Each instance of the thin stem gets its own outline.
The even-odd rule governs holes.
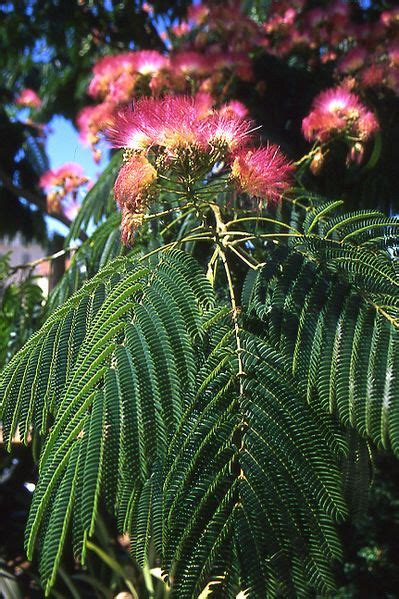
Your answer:
[[[242,349],[240,336],[239,317],[239,311],[236,300],[232,277],[226,254],[226,247],[228,243],[228,235],[224,235],[224,239],[218,243],[219,252],[224,268],[228,285],[231,307],[232,308],[231,312],[234,330],[236,345],[236,351],[238,362],[238,372],[240,396],[243,395],[243,384],[241,378],[245,374],[242,361]],[[217,238],[226,232],[226,225],[223,221],[219,205],[210,205],[214,215],[216,224],[216,232]]]
[[[294,163],[296,167],[300,166],[300,165],[309,160],[314,156],[320,151],[322,151],[323,146],[315,145],[309,152],[309,153],[305,155],[300,159]]]
[[[208,263],[207,271],[207,275],[206,275],[208,279],[211,283],[213,285],[215,277],[216,270],[217,258],[219,254],[219,247],[220,246],[216,245],[215,249]]]
[[[228,247],[234,253],[248,266],[253,270],[257,270],[259,265],[259,263],[255,264],[250,262],[247,258],[248,254],[247,254],[241,250],[242,251],[237,250],[234,246],[230,244]]]
[[[371,300],[367,296],[363,295],[364,299],[370,304],[374,307],[374,309],[390,322],[391,325],[397,329],[399,329],[399,319],[392,316],[381,306],[375,303]]]
[[[226,223],[227,228],[232,224],[233,224],[246,221],[254,221],[269,222],[277,225],[291,230],[297,233],[299,233],[299,231],[293,227],[283,222],[274,219],[263,217],[244,217],[242,218],[238,218],[230,221]]]
[[[205,234],[200,234],[202,235],[190,236],[186,237],[180,240],[175,241],[165,245],[163,245],[140,257],[138,260],[142,261],[147,258],[160,252],[172,249],[178,245],[191,241],[214,241],[214,238],[209,236],[202,236]]]
[[[38,265],[45,262],[49,262],[57,259],[72,251],[78,250],[78,246],[72,246],[65,249],[59,251],[51,255],[43,257],[34,261],[30,262],[24,264],[16,265],[10,268],[10,274],[14,274],[17,270],[28,269],[33,269]]]
[[[220,256],[225,270],[229,293],[231,306],[232,308],[231,312],[234,330],[236,345],[236,351],[238,362],[238,375],[240,378],[239,382],[240,390],[240,396],[243,395],[243,386],[241,378],[245,373],[243,368],[242,355],[242,348],[240,336],[240,330],[238,317],[239,315],[239,309],[237,305],[231,273],[224,249],[220,249]]]
[[[254,234],[242,239],[238,239],[230,243],[232,244],[229,245],[235,245],[244,242],[250,241],[256,239],[270,238],[274,238],[283,237],[283,238],[290,237],[303,237],[303,235],[301,234],[296,234],[282,233],[278,234],[276,233],[272,233],[270,234],[262,234],[256,235]]]
[[[172,221],[161,230],[160,233],[162,235],[174,225],[189,214],[193,212],[196,208],[190,208],[181,214]]]
[[[153,220],[160,217],[168,215],[181,209],[180,208],[180,207],[170,209],[166,210],[156,213],[151,213],[144,216],[144,220],[146,221]]]
[[[297,206],[306,211],[306,212],[313,206],[307,206],[297,200],[300,198],[292,199],[288,197],[285,197],[284,200],[289,202],[295,206]],[[305,196],[302,197],[305,199]]]

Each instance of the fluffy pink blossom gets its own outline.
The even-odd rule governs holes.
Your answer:
[[[241,191],[258,198],[263,199],[269,199],[276,202],[286,190],[290,187],[292,175],[293,167],[287,160],[278,147],[273,145],[257,149],[241,149],[235,154],[231,169],[233,178]]]
[[[210,64],[212,69],[219,70],[225,69],[233,72],[241,79],[245,81],[250,81],[253,76],[251,61],[247,54],[234,52],[235,53],[228,52],[224,53],[216,53],[213,55],[208,57],[208,64]]]
[[[210,93],[204,92],[198,92],[194,97],[195,105],[198,112],[198,118],[204,118],[212,114],[213,104],[214,106],[214,100]]]
[[[175,73],[181,73],[186,76],[203,75],[208,72],[211,68],[209,61],[205,55],[194,51],[187,51],[183,52],[179,52],[174,54],[171,59],[172,68]]]
[[[158,121],[160,117],[158,107],[158,101],[152,98],[142,98],[134,104],[122,108],[116,112],[112,120],[111,124],[107,127],[106,134],[113,147],[118,148],[128,148],[137,151],[141,151],[146,150],[154,143],[153,132],[155,121]]]
[[[308,141],[313,141],[326,142],[332,137],[334,133],[345,130],[346,120],[337,114],[338,113],[325,112],[321,110],[312,110],[307,117],[304,118],[302,122],[302,130],[305,137]]]
[[[361,82],[363,86],[368,87],[380,86],[383,82],[385,74],[384,67],[380,65],[373,64],[368,67],[362,70],[361,77]]]
[[[45,172],[41,177],[39,181],[39,186],[46,192],[48,211],[51,213],[60,212],[63,207],[64,202],[69,205],[76,203],[76,195],[79,188],[88,183],[88,179],[84,174],[83,169],[80,164],[72,163],[66,163],[55,169],[51,169]]]
[[[243,119],[235,114],[221,114],[217,112],[207,120],[207,125],[204,131],[206,142],[212,146],[219,146],[226,147],[229,151],[233,151],[249,142],[251,133],[253,129],[253,125],[251,121]]]
[[[222,115],[231,115],[233,114],[241,118],[247,117],[249,111],[245,105],[239,101],[233,100],[221,106],[219,113]]]
[[[194,23],[198,25],[203,23],[209,14],[209,9],[206,5],[202,4],[198,4],[196,5],[191,5],[188,10],[188,19]]]
[[[83,108],[79,113],[77,117],[77,124],[79,132],[79,137],[84,144],[92,147],[96,161],[98,161],[101,155],[99,153],[95,148],[99,141],[101,132],[111,123],[114,106],[108,103],[102,103],[95,106],[88,106]]]
[[[34,90],[28,88],[21,90],[20,94],[16,97],[15,102],[18,106],[33,108],[37,109],[41,107],[42,101]]]
[[[95,65],[93,69],[93,78],[90,83],[88,88],[88,92],[92,97],[102,99],[108,102],[119,103],[128,102],[131,98],[139,76],[148,76],[153,77],[169,66],[169,59],[155,50],[143,50],[141,51],[133,51],[105,57],[99,60]]]
[[[55,186],[61,185],[65,186],[67,191],[69,191],[84,178],[86,182],[87,180],[84,176],[84,174],[82,166],[76,163],[66,163],[55,169],[51,169],[45,172],[41,177],[39,181],[39,186],[43,189],[47,190]]]
[[[399,25],[399,7],[396,7],[389,10],[383,11],[380,16],[380,19],[383,25],[387,27],[390,27],[394,25]]]
[[[158,52],[153,50],[142,50],[134,53],[134,57],[132,61],[132,66],[134,71],[142,75],[150,75],[152,76],[156,74],[169,66],[169,59]]]
[[[358,110],[361,106],[359,98],[342,87],[331,88],[320,93],[314,101],[313,106],[314,108],[328,113],[345,115],[352,110]]]
[[[122,211],[121,234],[122,242],[126,245],[132,245],[136,229],[142,224],[145,206],[145,202],[148,196],[150,189],[157,177],[157,172],[145,156],[141,155],[135,154],[124,164],[120,170],[114,186],[114,193],[115,199]]]
[[[177,24],[172,26],[171,30],[172,32],[177,38],[182,37],[186,35],[190,32],[191,28],[190,24],[186,21],[183,20],[183,21]]]
[[[314,101],[311,112],[302,122],[302,129],[305,136],[309,141],[316,141],[325,142],[335,135],[340,134],[348,135],[357,139],[365,140],[373,134],[378,128],[378,123],[374,115],[363,105],[358,96],[341,86],[337,88],[329,89],[319,94]]]
[[[338,71],[345,73],[351,73],[360,69],[364,64],[366,60],[368,52],[365,48],[359,47],[355,47],[348,52],[341,60],[338,65]]]
[[[125,206],[131,211],[138,211],[141,209],[145,193],[157,177],[157,172],[145,156],[136,154],[131,157],[121,168],[114,185],[114,196],[116,201],[121,208]]]
[[[135,151],[145,151],[154,146],[164,147],[169,153],[173,153],[178,147],[186,147],[195,145],[205,151],[209,150],[210,146],[221,145],[231,150],[241,146],[248,139],[252,124],[234,114],[220,114],[216,111],[211,111],[211,97],[207,94],[199,94],[195,97],[181,96],[167,96],[162,99],[142,98],[134,106],[130,106],[119,111],[108,129],[108,137],[114,147],[122,147],[131,149]]]
[[[93,74],[94,76],[89,85],[88,90],[88,94],[95,98],[108,99],[110,95],[115,95],[115,86],[118,85],[120,89],[119,94],[123,99],[129,94],[134,84],[133,73],[134,69],[133,66],[135,57],[133,52],[128,52],[111,56],[107,56],[99,60],[93,67]]]
[[[153,14],[153,8],[151,4],[147,2],[143,2],[142,5],[142,10],[151,15]]]

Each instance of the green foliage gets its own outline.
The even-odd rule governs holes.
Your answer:
[[[303,245],[305,250],[312,251],[311,257],[322,261],[323,267],[296,252],[288,254],[286,250],[276,253],[259,273],[252,292],[249,310],[267,323],[267,340],[289,359],[292,373],[301,383],[309,403],[319,403],[324,410],[337,414],[343,424],[352,426],[361,434],[379,446],[392,449],[398,455],[398,414],[395,402],[399,389],[398,370],[399,316],[398,290],[399,282],[388,258],[362,249],[346,248],[342,245],[323,242],[319,239],[308,239]]]
[[[176,598],[195,597],[210,583],[214,595],[233,598],[240,589],[252,596],[304,596],[311,588],[325,594],[334,588],[332,564],[343,556],[335,525],[345,517],[354,482],[364,482],[364,453],[360,442],[348,442],[344,426],[397,453],[397,410],[392,400],[397,394],[397,296],[395,275],[386,253],[313,236],[300,239],[298,248],[270,250],[266,265],[252,273],[244,286],[243,309],[239,330],[242,348],[237,351],[234,319],[223,299],[217,296],[194,259],[179,251],[165,251],[151,258],[118,257],[109,262],[66,299],[74,289],[60,286],[54,296],[60,305],[3,371],[1,382],[3,436],[8,445],[17,430],[26,442],[32,425],[43,437],[39,478],[27,525],[26,546],[29,558],[38,549],[42,581],[48,593],[54,583],[68,533],[71,529],[75,557],[87,560],[87,540],[94,534],[101,504],[117,517],[120,532],[130,533],[134,558],[144,567],[154,546]],[[104,253],[106,234],[99,228],[92,246],[95,265]],[[76,269],[86,254],[87,241],[75,256]]]
[[[82,287],[83,283],[92,277],[103,267],[109,262],[124,253],[124,248],[120,241],[120,234],[119,230],[120,220],[120,214],[115,212],[97,228],[93,235],[82,243],[80,247],[73,252],[69,267],[52,291],[48,300],[46,308],[50,312],[60,305],[64,303],[67,298]]]
[[[42,290],[36,283],[35,277],[28,273],[22,274],[14,273],[14,277],[9,278],[10,271],[9,260],[9,255],[2,255],[0,259],[0,363],[2,367],[10,358],[24,343],[38,326],[44,300]]]

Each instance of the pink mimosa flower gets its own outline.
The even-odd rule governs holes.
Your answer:
[[[214,100],[210,93],[204,92],[198,92],[194,97],[195,106],[198,113],[198,118],[204,118],[212,114],[212,109],[214,104]]]
[[[208,72],[211,68],[211,66],[205,55],[199,53],[194,51],[188,51],[186,52],[179,52],[174,54],[171,59],[173,70],[177,73],[181,73],[186,76],[190,76],[198,74],[202,75]]]
[[[182,22],[175,25],[171,28],[172,33],[178,38],[186,35],[190,32],[191,28],[190,24],[186,21],[182,21]]]
[[[252,196],[262,199],[269,199],[276,202],[286,190],[290,187],[293,167],[288,161],[277,146],[271,145],[270,146],[257,149],[242,149],[236,154],[232,163],[232,175],[240,190]]]
[[[248,114],[249,111],[245,105],[239,101],[233,100],[220,107],[219,114],[224,115],[231,115],[233,114],[241,118],[245,118]]]
[[[84,173],[83,169],[80,164],[72,163],[66,163],[55,169],[51,169],[45,172],[41,177],[39,181],[39,186],[46,192],[47,198],[47,205],[49,213],[59,212],[77,202],[76,195],[79,188],[87,184],[88,180]]]
[[[372,87],[382,85],[384,78],[385,74],[384,67],[380,65],[373,64],[361,71],[361,82],[363,86],[368,87]]]
[[[366,60],[368,52],[365,48],[357,47],[350,50],[341,60],[338,65],[338,71],[345,73],[351,73],[360,69],[364,64]]]
[[[81,165],[74,163],[66,163],[55,169],[51,169],[45,172],[41,177],[39,181],[39,185],[42,189],[49,190],[51,187],[68,184],[68,187],[67,191],[69,191],[84,178],[86,183],[87,179],[84,176],[83,169]]]
[[[226,147],[229,151],[233,151],[246,144],[250,141],[251,130],[253,130],[253,124],[250,120],[245,120],[235,114],[224,114],[216,113],[208,119],[208,124],[206,137],[209,144],[214,145],[221,145]]]
[[[151,15],[153,12],[153,8],[151,4],[147,2],[143,2],[142,5],[142,10]]]
[[[37,109],[41,107],[42,101],[34,90],[27,88],[22,90],[14,102],[19,106],[32,108]]]
[[[245,144],[249,138],[252,123],[231,112],[226,114],[211,110],[212,99],[209,94],[200,93],[193,97],[183,96],[167,96],[162,99],[142,98],[135,105],[122,109],[115,117],[112,124],[108,129],[108,137],[114,147],[122,147],[141,152],[157,146],[163,147],[171,154],[179,147],[197,146],[206,152],[214,146],[220,145],[229,150],[233,150]]]
[[[130,52],[109,56],[100,59],[94,66],[93,71],[94,76],[89,85],[88,92],[92,97],[104,99],[108,99],[112,85],[122,76],[120,84],[122,88],[121,93],[122,97],[126,95],[126,87],[132,88],[134,84],[133,76],[135,53]]]
[[[149,75],[153,76],[169,66],[169,59],[158,52],[153,50],[144,50],[135,52],[135,57],[133,61],[134,70],[138,73],[142,75]]]
[[[195,5],[191,5],[188,10],[188,19],[194,23],[198,25],[203,23],[209,14],[209,8],[203,4],[199,4]]]
[[[363,105],[358,96],[341,86],[337,88],[329,89],[319,94],[314,101],[310,114],[303,120],[302,129],[305,136],[309,141],[326,141],[333,136],[339,134],[347,135],[360,139],[365,140],[373,134],[378,128],[378,123],[374,115]]]
[[[389,10],[383,11],[380,16],[380,18],[381,22],[384,26],[389,27],[396,24],[399,24],[399,7],[396,7]]]
[[[133,51],[105,57],[99,60],[94,66],[93,71],[94,76],[89,85],[88,92],[92,97],[104,99],[108,102],[119,103],[126,102],[131,99],[138,76],[148,76],[153,77],[169,66],[169,59],[155,50],[143,50],[141,51]]]
[[[324,112],[331,113],[345,114],[350,110],[356,110],[359,108],[360,104],[359,98],[342,87],[329,89],[320,93],[314,101],[314,108],[321,110]]]
[[[169,150],[173,150],[180,146],[203,143],[203,133],[205,126],[204,112],[206,115],[209,110],[204,110],[204,98],[201,94],[199,99],[183,96],[167,96],[163,99],[145,98],[138,100],[134,107],[130,106],[119,111],[115,117],[112,124],[108,129],[108,137],[114,147],[120,147],[129,148],[136,151],[143,151],[152,146],[163,146]]]
[[[152,130],[149,134],[149,123],[154,120],[155,109],[157,100],[150,98],[142,98],[134,104],[123,108],[116,112],[112,120],[111,124],[107,127],[106,134],[113,147],[118,148],[128,148],[137,151],[142,151],[148,149],[153,143]]]
[[[86,145],[91,146],[93,150],[100,139],[100,134],[111,122],[114,107],[112,104],[102,103],[95,106],[89,106],[84,108],[78,113],[77,120],[77,124],[81,141]]]

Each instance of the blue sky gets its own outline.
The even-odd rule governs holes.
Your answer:
[[[86,147],[80,142],[77,131],[73,126],[71,122],[60,116],[56,116],[50,121],[49,125],[51,132],[48,136],[46,148],[50,163],[50,168],[56,168],[67,162],[75,162],[81,165],[84,169],[85,174],[91,179],[96,180],[99,175],[104,169],[107,162],[107,150],[103,151],[103,156],[102,160],[98,165],[94,162],[90,148]],[[55,219],[48,217],[47,219],[48,227],[50,232],[57,232],[64,235],[67,233],[67,228]]]
[[[104,156],[101,163],[97,165],[93,160],[90,148],[85,147],[79,140],[77,132],[71,122],[59,116],[55,116],[49,124],[52,131],[49,136],[47,142],[47,151],[50,161],[51,169],[60,166],[66,162],[76,162],[82,165],[87,176],[95,179],[103,169],[106,163],[106,152],[104,152]]]

